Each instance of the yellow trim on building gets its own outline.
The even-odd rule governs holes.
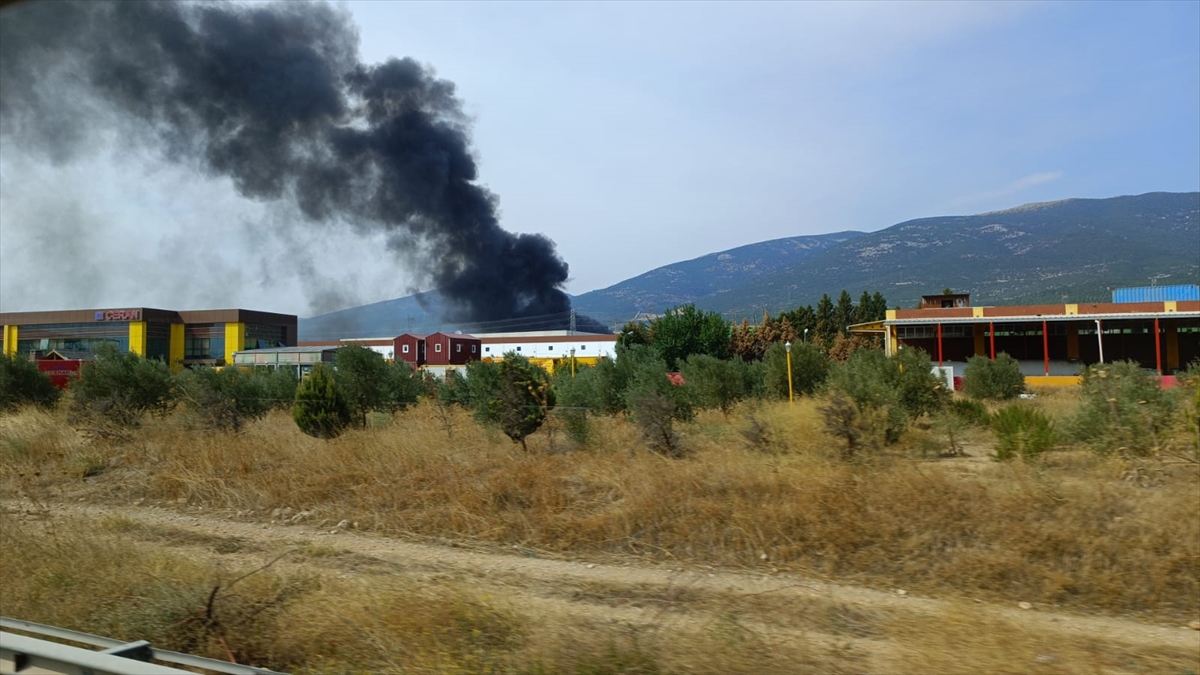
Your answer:
[[[18,325],[5,325],[3,328],[3,354],[9,356],[15,356],[17,352],[18,334]]]
[[[245,335],[245,324],[241,322],[235,323],[231,322],[225,324],[225,365],[232,365],[234,362],[234,353],[244,349]]]
[[[1177,301],[1164,301],[1164,312],[1177,312]]]
[[[980,318],[984,317],[984,307],[972,307],[972,318]]]
[[[145,357],[147,350],[147,321],[131,321],[129,324],[129,351],[140,356]]]
[[[185,351],[185,325],[181,323],[171,323],[170,328],[169,348],[168,353],[169,357],[168,362],[172,370],[177,371],[182,370]]]
[[[1065,307],[1066,315],[1078,315],[1078,304],[1066,304]]]
[[[1028,387],[1035,388],[1057,388],[1075,386],[1079,384],[1081,376],[1025,376],[1025,383]]]
[[[887,309],[886,312],[886,321],[893,321],[897,319],[897,310],[893,309]]]

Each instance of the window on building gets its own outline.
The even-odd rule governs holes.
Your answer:
[[[522,347],[517,345],[516,350],[518,352],[522,351]]]
[[[410,349],[409,350],[410,345],[404,344],[406,345],[402,345],[402,353],[407,354],[409,353]]]
[[[477,352],[477,345],[474,345],[474,343],[471,347],[471,353],[473,354]]]
[[[587,346],[588,345],[581,345],[580,347],[580,351],[585,351]]]
[[[548,351],[552,351],[554,350],[554,346],[552,345],[551,344],[548,348]]]
[[[438,344],[435,344],[435,352],[440,353],[442,350],[442,346],[440,343],[436,343]]]
[[[456,353],[461,353],[462,349],[461,350],[462,346],[461,343],[456,345]]]
[[[485,352],[489,352],[490,354],[490,346],[484,348]]]

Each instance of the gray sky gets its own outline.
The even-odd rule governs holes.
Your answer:
[[[571,294],[602,288],[661,265],[771,238],[847,230],[877,230],[910,218],[995,211],[1031,201],[1200,189],[1200,2],[1136,3],[578,3],[396,3],[374,0],[346,4],[359,26],[363,62],[409,55],[453,82],[471,118],[481,181],[499,196],[505,229],[549,235],[571,267]],[[190,166],[170,165],[114,132],[95,153],[56,165],[0,144],[0,308],[6,311],[96,306],[243,307],[302,314],[388,299],[421,287],[375,235],[359,235],[346,225],[278,229],[270,224],[294,217],[279,207],[239,198],[227,179],[206,178]]]

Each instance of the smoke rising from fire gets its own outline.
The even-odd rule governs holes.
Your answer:
[[[139,2],[32,2],[8,8],[0,16],[0,133],[7,142],[53,162],[67,162],[92,147],[88,137],[98,127],[117,124],[132,146],[151,147],[170,162],[198,168],[209,176],[228,177],[242,196],[258,201],[283,203],[311,222],[385,234],[390,252],[440,291],[449,309],[448,320],[480,322],[568,312],[571,302],[562,290],[569,268],[543,235],[510,233],[499,226],[497,197],[480,184],[468,124],[454,86],[409,57],[370,65],[358,61],[358,34],[347,12],[326,4],[291,3],[239,5]]]

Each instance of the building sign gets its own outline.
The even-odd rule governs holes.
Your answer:
[[[94,313],[94,321],[141,321],[141,309],[128,309],[126,310],[118,310],[98,311]]]

